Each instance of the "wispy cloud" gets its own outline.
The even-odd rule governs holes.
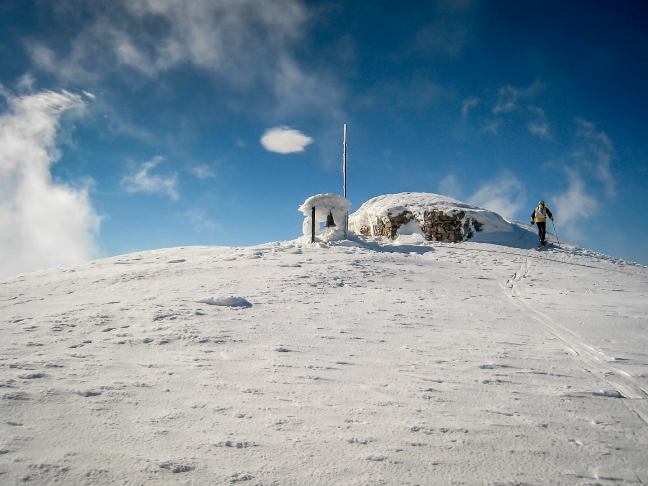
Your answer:
[[[532,105],[528,107],[531,118],[527,123],[527,127],[530,133],[546,140],[550,140],[551,136],[550,125],[543,109],[537,106]]]
[[[493,114],[498,114],[509,113],[518,110],[520,107],[520,102],[532,99],[541,91],[543,86],[539,81],[536,81],[527,87],[515,87],[508,85],[501,87],[498,92],[497,100],[492,110]]]
[[[594,172],[595,177],[604,184],[606,195],[612,198],[616,192],[616,183],[611,168],[611,163],[615,153],[613,143],[606,133],[598,129],[593,123],[581,118],[577,118],[575,122],[577,129],[577,137],[582,146],[579,155]]]
[[[23,95],[33,94],[36,85],[36,81],[34,77],[31,73],[26,73],[20,77],[16,83],[16,87],[19,93]]]
[[[273,69],[268,70],[272,73],[271,83],[274,96],[274,112],[276,117],[290,116],[308,111],[312,112],[316,110],[330,117],[338,119],[342,117],[343,111],[342,105],[343,91],[335,78],[324,73],[315,73],[305,70],[289,55],[283,53],[273,65]]]
[[[469,197],[468,201],[473,204],[498,213],[506,217],[513,218],[524,205],[526,198],[526,193],[523,185],[517,177],[509,173],[503,173],[497,179],[482,184],[474,194]]]
[[[599,205],[595,197],[588,193],[585,182],[578,171],[567,168],[565,169],[568,180],[568,186],[565,192],[554,197],[556,222],[560,224],[560,229],[564,236],[577,240],[581,237],[578,223],[591,217],[597,213],[599,209]]]
[[[468,97],[470,98],[465,99],[462,104],[461,114],[463,119],[467,118],[471,109],[475,107],[480,103],[480,99],[476,97]]]
[[[95,255],[95,235],[99,228],[100,220],[92,206],[89,195],[89,183],[81,183],[81,187],[74,187],[52,179],[50,168],[57,160],[56,138],[60,130],[60,119],[64,112],[82,109],[85,104],[81,96],[64,91],[59,92],[45,91],[29,95],[15,97],[5,91],[8,109],[0,115],[0,275],[4,276],[41,268],[82,262]],[[24,87],[33,88],[33,83],[26,79]]]
[[[183,213],[183,214],[197,233],[212,233],[218,230],[220,226],[217,222],[212,219],[204,209],[200,208],[195,208]]]
[[[177,187],[177,173],[165,175],[152,174],[151,171],[163,161],[163,157],[159,155],[144,163],[135,171],[124,176],[121,181],[122,186],[130,194],[138,193],[157,194],[165,195],[174,200],[179,200],[179,193]]]
[[[453,174],[449,174],[439,181],[438,186],[438,190],[440,194],[456,198],[459,198],[461,191],[460,183],[457,177]]]
[[[284,126],[268,129],[261,138],[260,141],[264,148],[269,151],[284,154],[303,152],[307,146],[313,142],[312,138],[295,129]]]
[[[498,135],[500,127],[503,121],[499,119],[494,119],[492,120],[488,120],[484,122],[480,131],[486,133],[493,135]]]
[[[203,179],[214,178],[215,174],[211,166],[204,164],[200,164],[190,168],[190,172],[199,179]]]
[[[116,0],[108,10],[99,6],[86,8],[83,12],[87,20],[71,39],[66,55],[59,55],[43,42],[32,40],[28,43],[34,63],[64,79],[81,76],[85,78],[105,74],[106,70],[126,67],[145,76],[152,78],[181,64],[188,64],[211,71],[240,83],[254,74],[250,71],[249,61],[261,61],[263,55],[280,51],[301,37],[307,14],[305,9],[298,1],[282,0],[261,4],[247,0],[232,2],[200,0],[189,2],[178,0]],[[66,16],[74,15],[71,9],[59,8],[53,12]],[[96,53],[101,50],[103,58],[97,60]],[[108,55],[113,64],[105,63]],[[63,70],[73,67],[72,73]]]
[[[313,72],[298,60],[296,53],[303,43],[311,13],[300,0],[277,0],[270,2],[259,2],[254,0],[222,1],[200,0],[114,0],[108,9],[100,3],[91,3],[82,8],[82,14],[70,7],[70,0],[61,0],[54,8],[45,3],[40,7],[50,9],[60,23],[70,26],[81,26],[65,37],[60,37],[56,44],[35,36],[25,41],[33,63],[39,69],[54,75],[64,82],[98,82],[114,75],[128,79],[133,76],[152,80],[179,68],[192,68],[210,75],[215,82],[224,84],[236,93],[266,92],[280,113],[317,109],[322,112],[339,114],[341,107],[341,88],[324,72]]]

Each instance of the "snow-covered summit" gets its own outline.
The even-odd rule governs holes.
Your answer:
[[[431,241],[460,241],[472,238],[478,233],[513,232],[516,227],[495,212],[465,203],[447,196],[432,193],[412,192],[389,194],[375,197],[366,202],[354,213],[350,216],[349,229],[355,233],[373,237],[377,236],[393,238],[403,235],[418,234]]]

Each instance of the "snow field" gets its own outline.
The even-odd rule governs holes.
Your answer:
[[[180,248],[122,256],[75,267],[34,273],[0,282],[0,484],[456,484],[460,483],[641,484],[648,482],[646,404],[648,385],[648,270],[578,249],[552,249],[544,252],[480,243],[391,246],[346,242],[329,246],[282,242],[250,248]]]

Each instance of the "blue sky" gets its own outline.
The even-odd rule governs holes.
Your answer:
[[[643,2],[474,2],[467,0],[430,2],[234,1],[117,0],[110,2],[0,0],[0,187],[0,246],[8,273],[145,249],[201,244],[242,245],[295,238],[301,231],[300,203],[313,193],[341,191],[341,124],[349,124],[349,197],[356,208],[373,195],[405,191],[441,192],[491,209],[525,222],[539,198],[555,211],[559,236],[587,247],[648,264],[648,233],[643,214],[648,202],[648,93],[648,7]]]

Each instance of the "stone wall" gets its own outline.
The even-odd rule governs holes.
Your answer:
[[[373,229],[364,224],[360,229],[361,234],[365,236],[379,236],[393,239],[397,236],[398,228],[414,220],[418,222],[427,241],[446,241],[453,242],[462,241],[473,237],[474,233],[481,231],[483,225],[473,218],[466,218],[465,212],[459,211],[454,214],[447,214],[439,210],[425,210],[421,219],[420,214],[416,215],[407,209],[398,214],[379,218],[373,222]]]

